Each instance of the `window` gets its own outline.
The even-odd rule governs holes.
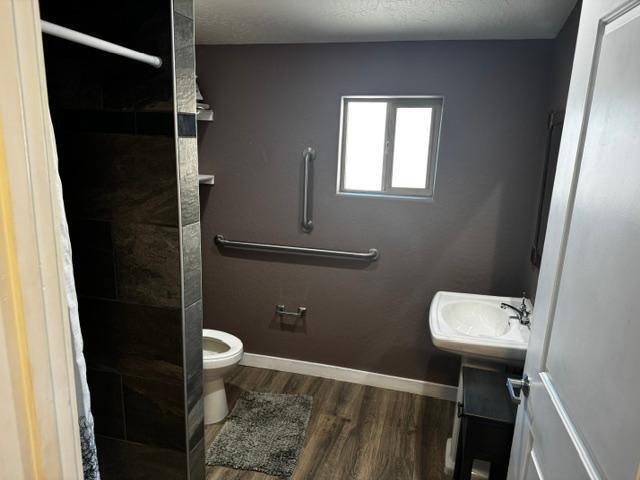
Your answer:
[[[433,197],[435,172],[443,99],[438,97],[342,97],[342,121],[338,191],[342,193],[371,194],[411,197]]]

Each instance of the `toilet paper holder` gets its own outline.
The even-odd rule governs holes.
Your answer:
[[[302,306],[297,307],[297,312],[286,311],[286,307],[283,303],[276,306],[276,313],[280,316],[287,316],[291,317],[304,318],[306,315],[307,308]]]

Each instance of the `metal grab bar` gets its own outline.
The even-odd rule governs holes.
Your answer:
[[[377,249],[370,249],[367,253],[324,249],[292,246],[237,241],[225,239],[223,235],[216,235],[214,241],[219,246],[234,249],[280,253],[306,255],[350,259],[356,259],[370,261],[376,261],[379,257],[379,253]]]
[[[308,233],[313,230],[313,223],[311,217],[309,197],[310,175],[310,166],[315,157],[315,152],[310,146],[303,151],[304,172],[303,191],[303,211],[302,228],[304,232]]]

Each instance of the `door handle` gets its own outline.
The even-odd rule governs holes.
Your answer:
[[[514,388],[520,388],[521,393],[525,396],[528,396],[530,383],[528,376],[525,374],[521,380],[511,378],[507,378],[506,384],[509,395],[512,402],[516,404],[520,404],[522,400],[521,395],[516,395],[514,389]]]

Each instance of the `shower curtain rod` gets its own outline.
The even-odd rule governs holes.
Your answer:
[[[85,34],[42,20],[41,25],[42,32],[77,43],[107,52],[122,56],[148,64],[158,68],[162,65],[162,59],[156,56],[152,56]]]

